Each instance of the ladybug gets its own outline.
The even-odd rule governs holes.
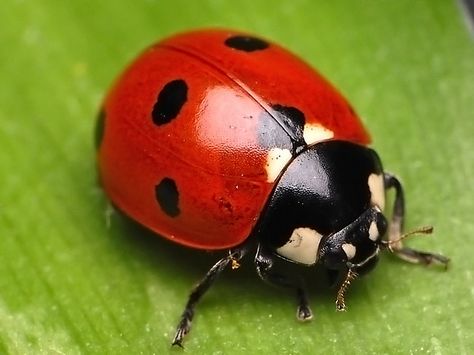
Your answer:
[[[104,100],[96,132],[98,165],[101,185],[114,205],[133,219],[165,238],[191,248],[229,251],[209,271],[192,291],[178,325],[172,344],[181,346],[184,336],[189,332],[196,304],[227,266],[238,267],[243,256],[256,249],[254,262],[258,275],[266,282],[294,290],[298,301],[297,318],[303,321],[313,318],[302,281],[272,268],[278,259],[308,267],[319,265],[341,281],[336,300],[337,310],[345,310],[344,294],[352,280],[376,266],[380,250],[387,249],[408,262],[447,265],[449,259],[441,255],[417,251],[404,246],[402,231],[404,215],[404,196],[401,183],[395,176],[385,171],[377,153],[369,147],[370,137],[353,108],[331,84],[303,61],[278,45],[245,33],[229,30],[213,29],[182,33],[150,46],[121,75]],[[392,188],[396,191],[390,225],[384,215],[385,191]],[[432,228],[422,228],[414,232],[430,233]]]

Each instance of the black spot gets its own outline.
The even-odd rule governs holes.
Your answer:
[[[168,123],[178,115],[182,107],[187,100],[187,94],[188,88],[186,82],[180,78],[169,82],[163,87],[159,94],[152,111],[152,117],[153,121],[156,125],[160,125]]]
[[[305,116],[301,111],[294,107],[289,106],[285,106],[278,104],[274,104],[271,108],[275,111],[274,113],[279,123],[283,125],[285,130],[290,136],[292,140],[297,147],[306,145],[303,135],[305,122]]]
[[[275,114],[271,115],[268,111],[263,111],[261,115],[259,115],[257,122],[257,134],[259,146],[269,149],[275,148],[286,149],[290,151],[293,149],[293,143],[290,137],[275,118],[274,119]]]
[[[259,145],[270,149],[275,148],[288,149],[294,154],[300,152],[306,145],[303,135],[305,122],[305,117],[303,113],[295,107],[285,106],[278,104],[273,104],[271,112],[264,111],[259,117],[257,130]]]
[[[179,203],[179,195],[175,181],[169,178],[164,178],[159,184],[155,186],[155,193],[156,199],[161,208],[168,216],[172,217],[176,217],[180,214]]]
[[[231,48],[244,51],[249,52],[266,49],[269,45],[267,42],[255,37],[240,35],[230,37],[225,41],[225,45]]]
[[[105,127],[105,119],[106,115],[104,109],[101,109],[98,114],[96,123],[95,132],[95,145],[96,149],[99,149],[101,145],[103,139]]]

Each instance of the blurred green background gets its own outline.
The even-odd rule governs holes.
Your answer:
[[[372,354],[468,354],[474,352],[473,269],[474,155],[474,44],[457,2],[445,0],[322,1],[306,0],[278,1],[239,0],[175,1],[142,0],[130,1],[3,0],[0,12],[0,354],[151,354],[180,353],[181,349],[171,349],[169,343],[190,288],[221,255],[183,249],[162,240],[113,212],[96,183],[93,138],[95,117],[103,95],[117,74],[147,45],[171,33],[197,27],[220,26],[252,31],[284,45],[318,68],[350,99],[373,134],[375,145],[387,169],[400,175],[406,186],[409,228],[430,223],[436,225],[435,236],[410,240],[417,247],[441,252],[453,258],[449,271],[407,265],[386,254],[375,271],[349,289],[347,313],[335,313],[334,291],[321,286],[311,286],[314,322],[300,325],[295,319],[292,295],[259,282],[250,259],[238,272],[227,272],[200,304],[193,329],[185,344],[185,354],[320,354],[337,353]]]

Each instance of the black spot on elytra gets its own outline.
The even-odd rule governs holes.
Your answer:
[[[175,181],[169,178],[164,178],[159,184],[155,186],[155,196],[157,201],[161,208],[168,216],[172,217],[176,217],[180,214],[179,203],[179,193]]]
[[[270,113],[264,110],[261,115],[259,115],[257,123],[257,132],[258,142],[260,146],[269,149],[276,148],[292,150],[293,148],[293,144],[291,138]]]
[[[180,78],[169,82],[164,86],[158,95],[157,101],[154,105],[152,112],[152,117],[153,121],[156,125],[160,125],[168,123],[178,115],[182,107],[187,100],[187,94],[188,88],[186,82]]]
[[[101,109],[98,114],[96,122],[95,132],[94,136],[95,144],[95,148],[98,149],[100,148],[103,139],[105,128],[105,119],[106,115],[104,109]]]
[[[287,149],[295,153],[299,152],[302,147],[306,146],[303,135],[305,120],[305,116],[301,111],[294,107],[277,104],[271,105],[272,111],[270,112],[264,111],[259,118],[257,131],[259,143],[262,147],[273,148]]]
[[[242,35],[238,35],[227,38],[225,42],[225,45],[231,48],[244,51],[249,52],[266,49],[269,45],[269,43],[265,41],[255,37]]]
[[[301,111],[294,107],[288,106],[284,106],[279,104],[275,104],[271,106],[274,111],[273,113],[277,118],[279,123],[283,124],[286,130],[289,134],[296,147],[306,145],[303,135],[305,122],[305,116]]]

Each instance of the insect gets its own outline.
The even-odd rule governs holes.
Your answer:
[[[447,265],[449,259],[441,255],[412,250],[401,242],[409,233],[403,236],[404,198],[402,186],[397,178],[384,170],[376,152],[368,147],[370,139],[354,109],[331,84],[303,61],[278,45],[248,34],[227,30],[202,30],[175,35],[147,48],[121,75],[106,97],[99,117],[96,136],[99,173],[102,186],[113,204],[129,216],[158,234],[174,242],[197,249],[229,251],[209,271],[192,291],[181,317],[172,344],[181,346],[184,337],[190,330],[196,304],[227,266],[237,267],[244,256],[255,249],[255,267],[260,278],[269,283],[294,290],[297,300],[297,318],[303,321],[311,319],[312,315],[304,285],[301,281],[275,271],[273,267],[277,259],[310,267],[318,265],[342,280],[335,303],[338,310],[345,310],[345,293],[351,281],[375,267],[380,250],[388,249],[401,258],[414,263]],[[390,224],[384,214],[386,189],[396,190]],[[422,228],[414,232],[430,233],[432,228]]]

